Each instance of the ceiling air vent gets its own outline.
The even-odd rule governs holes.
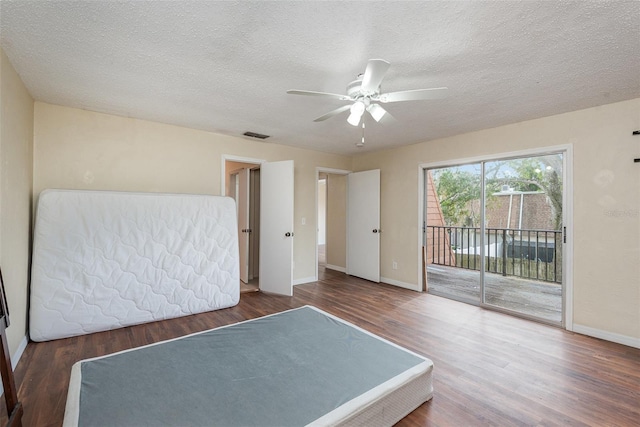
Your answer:
[[[243,134],[243,135],[248,137],[255,138],[263,140],[270,137],[268,136],[270,135],[266,135],[248,131]]]

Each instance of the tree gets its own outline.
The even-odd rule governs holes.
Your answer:
[[[510,185],[515,191],[541,191],[545,193],[549,199],[552,209],[554,228],[558,231],[562,224],[562,193],[563,189],[562,176],[562,167],[563,163],[561,154],[548,155],[509,160],[501,162],[494,162],[496,171],[492,179],[495,183]]]
[[[485,163],[485,178],[487,205],[493,200],[493,193],[498,192],[503,185],[507,185],[515,191],[542,191],[547,195],[551,204],[554,224],[556,230],[560,229],[562,222],[562,154],[557,154],[489,162]],[[479,165],[467,165],[433,170],[432,174],[441,208],[446,224],[451,226],[460,225],[475,227],[479,226],[481,189],[481,179]]]
[[[446,225],[453,226],[457,225],[476,226],[479,216],[479,212],[474,211],[472,202],[480,199],[481,192],[480,181],[480,175],[469,170],[463,170],[459,168],[446,168],[433,171],[433,177],[440,205]]]

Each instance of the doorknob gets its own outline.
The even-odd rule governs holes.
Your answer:
[[[380,233],[383,231],[379,229],[373,229],[373,231],[372,229],[373,233]]]
[[[293,237],[294,235],[294,233],[292,232],[286,232],[285,235],[285,237]]]

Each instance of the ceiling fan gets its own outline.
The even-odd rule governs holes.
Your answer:
[[[382,118],[391,116],[379,103],[385,103],[409,101],[439,99],[445,97],[448,88],[444,87],[401,91],[386,93],[381,93],[381,83],[391,63],[381,59],[369,59],[364,73],[359,75],[356,80],[348,84],[346,95],[322,92],[299,90],[287,90],[288,94],[324,97],[350,102],[350,104],[340,107],[315,119],[315,122],[323,121],[350,109],[350,114],[346,122],[357,127],[365,111],[369,112],[375,121],[379,122]]]

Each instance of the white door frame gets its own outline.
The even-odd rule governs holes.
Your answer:
[[[220,192],[220,196],[226,196],[226,181],[228,177],[226,169],[226,163],[227,161],[257,165],[261,165],[267,161],[263,159],[258,159],[238,156],[225,154],[221,154],[221,169]],[[249,244],[251,244],[251,239],[249,239]],[[249,278],[253,275],[249,274]],[[240,239],[240,234],[237,238]],[[258,263],[260,262],[258,258]]]
[[[220,192],[220,196],[226,196],[226,177],[227,179],[226,170],[226,161],[245,163],[260,164],[264,163],[268,160],[262,159],[258,159],[225,154],[221,154],[221,169]]]
[[[338,175],[347,175],[353,172],[349,170],[336,169],[321,167],[316,167],[315,178],[315,213],[316,219],[315,224],[316,228],[315,237],[315,277],[314,281],[318,281],[318,239],[317,235],[318,213],[318,185],[319,177],[320,173],[324,173]]]
[[[573,147],[572,144],[542,147],[512,152],[489,154],[477,157],[453,159],[442,161],[418,164],[418,225],[417,230],[423,230],[424,212],[424,170],[459,165],[520,157],[534,156],[562,152],[563,156],[563,225],[566,229],[567,241],[564,245],[565,252],[563,258],[564,292],[563,301],[564,313],[563,326],[566,330],[573,331],[573,196]],[[422,256],[422,243],[423,235],[419,231],[417,238],[418,246],[418,289],[423,289]]]

